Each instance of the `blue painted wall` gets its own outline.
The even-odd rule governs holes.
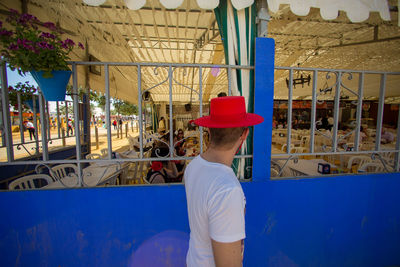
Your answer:
[[[127,266],[131,263],[145,261],[166,263],[170,261],[183,262],[189,232],[184,187],[180,185],[170,186],[150,186],[61,190],[44,190],[21,192],[1,192],[0,197],[0,257],[2,266]],[[245,266],[391,266],[400,264],[400,174],[370,175],[296,180],[268,181],[242,183],[247,200],[245,258]],[[155,245],[160,232],[168,235],[169,240],[159,240],[160,246]],[[157,266],[151,264],[139,266]]]
[[[263,61],[273,49],[273,42],[268,39],[257,39],[256,49],[263,52],[256,57],[256,112],[265,116],[266,122],[255,128],[255,138],[254,181],[242,184],[247,199],[245,257],[244,266],[387,266],[400,265],[400,174],[347,176],[292,180],[270,181],[264,169],[269,169],[269,161],[259,155],[269,156],[270,132],[273,98],[260,99],[258,93],[265,97],[273,93],[270,87],[271,76],[257,81],[257,75],[271,75],[271,64]],[[183,266],[187,246],[189,229],[188,225],[184,187],[180,185],[163,186],[139,186],[104,188],[0,192],[0,266]]]

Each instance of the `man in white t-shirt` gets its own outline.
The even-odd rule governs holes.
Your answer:
[[[202,117],[193,122],[198,125],[209,128],[210,142],[207,151],[195,158],[186,168],[184,177],[190,229],[189,249],[186,260],[188,267],[197,266],[205,267],[210,266],[242,266],[245,232],[245,222],[244,218],[245,206],[245,198],[240,184],[231,167],[234,156],[248,136],[249,131],[247,127],[261,123],[264,119],[256,114],[246,113],[245,101],[243,97],[234,96],[215,98],[211,100],[210,109],[210,115]]]

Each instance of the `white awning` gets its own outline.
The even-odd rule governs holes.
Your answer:
[[[293,13],[300,16],[306,16],[309,12],[311,7],[318,8],[323,19],[330,20],[337,18],[339,10],[345,11],[349,19],[353,22],[360,22],[368,19],[370,12],[379,12],[382,19],[387,21],[390,20],[390,14],[387,0],[307,0],[262,0],[267,1],[269,10],[274,13],[279,11],[280,4],[288,4]],[[215,9],[219,4],[219,0],[196,0],[199,7],[203,9]],[[146,4],[146,0],[123,0],[129,9],[136,10],[140,9]],[[168,9],[175,9],[181,6],[184,0],[159,0],[164,7]],[[231,0],[232,6],[238,10],[248,7],[254,3],[254,0]],[[84,0],[82,1],[88,5],[97,6],[104,4],[107,0]]]
[[[280,4],[289,4],[292,12],[297,15],[302,16],[308,15],[311,7],[320,8],[320,13],[323,19],[328,20],[336,19],[338,15],[338,11],[341,10],[346,12],[348,18],[353,22],[360,22],[368,19],[370,12],[378,12],[383,20],[390,21],[390,15],[388,3],[386,0],[334,0],[336,1],[328,0],[267,0],[269,9],[273,13],[278,12]]]

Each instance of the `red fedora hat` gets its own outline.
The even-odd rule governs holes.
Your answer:
[[[245,127],[255,125],[261,123],[264,119],[260,116],[256,114],[246,112],[245,101],[244,97],[240,96],[229,96],[225,97],[220,97],[211,99],[210,110],[210,116],[204,116],[193,121],[196,125],[211,128],[226,128]]]

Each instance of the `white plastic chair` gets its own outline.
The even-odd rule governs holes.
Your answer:
[[[100,159],[103,157],[99,154],[95,153],[91,153],[91,154],[86,155],[86,159],[91,160],[96,159]]]
[[[65,177],[69,176],[70,173],[75,173],[73,174],[78,175],[79,170],[75,164],[61,164],[59,165],[53,166],[51,169],[51,176],[52,176],[54,180],[59,180]]]
[[[48,175],[44,174],[32,174],[34,175],[30,175],[19,178],[13,181],[9,184],[9,188],[10,190],[21,189],[26,189],[39,188],[51,183],[53,183],[53,179]],[[42,185],[41,183],[42,180],[46,180],[46,184]]]
[[[283,144],[281,150],[286,153],[287,144]],[[290,146],[290,149],[293,149],[294,147],[294,146],[292,143]]]
[[[347,169],[352,169],[353,164],[359,164],[357,165],[362,166],[364,164],[372,161],[370,157],[366,156],[351,156],[348,162]]]
[[[137,182],[140,182],[142,179],[143,174],[144,170],[145,161],[137,161],[132,163],[131,163],[128,170],[127,171],[123,173],[123,177],[124,181],[129,180],[133,180]],[[148,151],[143,153],[143,158],[149,158],[151,153],[151,150]],[[145,179],[144,179],[142,180],[147,180]]]
[[[273,177],[279,177],[279,171],[274,168],[271,168],[270,172],[270,176]]]
[[[294,147],[292,148],[291,149],[291,153],[296,153],[294,154],[301,153],[305,153],[307,149],[306,147]]]
[[[363,164],[358,168],[358,172],[386,172],[386,171],[382,163],[374,162],[368,162]]]
[[[101,156],[102,158],[106,158],[108,154],[108,148],[104,148],[102,149],[101,150]]]
[[[301,140],[301,144],[304,146],[306,145],[308,146],[310,142],[310,136],[302,136]]]

